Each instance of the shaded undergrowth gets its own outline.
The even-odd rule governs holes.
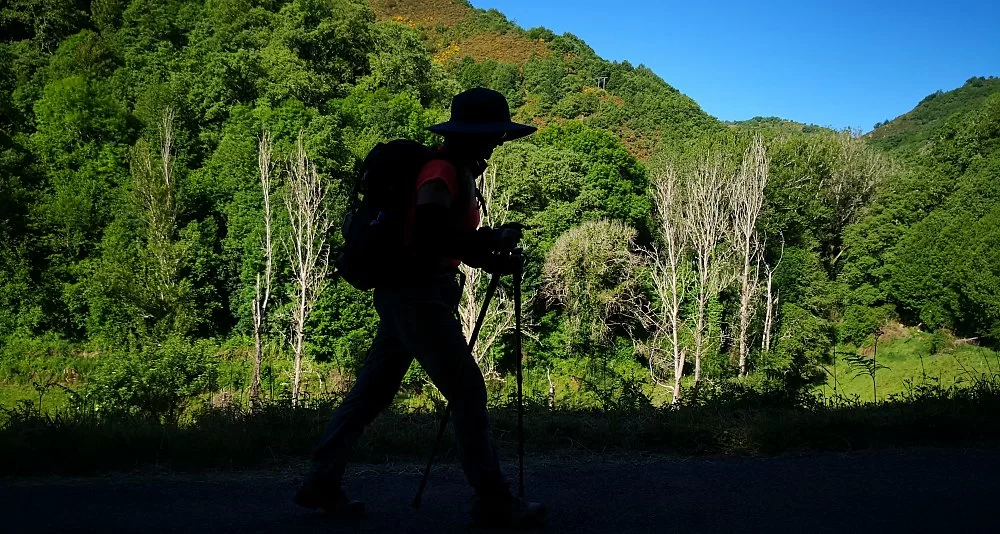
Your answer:
[[[982,375],[963,388],[943,387],[932,381],[921,381],[886,402],[870,403],[843,397],[820,399],[729,385],[692,394],[683,406],[657,408],[637,397],[602,410],[549,410],[544,399],[528,399],[525,432],[528,453],[622,454],[640,452],[691,455],[764,455],[808,451],[850,451],[881,447],[985,445],[1000,443],[1000,382],[996,375]],[[182,421],[168,421],[130,414],[67,409],[48,415],[26,400],[0,414],[0,475],[57,474],[87,474],[155,467],[176,470],[258,468],[306,459],[339,398],[325,396],[291,409],[286,402],[273,402],[251,410],[240,406],[201,407]],[[438,413],[412,412],[397,407],[387,410],[369,428],[355,450],[355,461],[367,462],[423,461],[435,437]],[[516,455],[516,411],[510,401],[491,408],[495,436],[502,456]],[[445,446],[444,459],[455,456],[450,435]]]

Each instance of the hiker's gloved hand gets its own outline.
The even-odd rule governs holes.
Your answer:
[[[482,227],[477,230],[469,241],[462,259],[465,264],[475,268],[479,268],[492,272],[502,270],[502,256],[509,256],[511,250],[515,248],[523,235],[522,226],[517,223],[509,223],[498,228]]]
[[[474,252],[478,254],[501,251],[509,251],[517,247],[520,240],[523,236],[523,226],[519,223],[507,223],[497,228],[484,227],[479,228],[476,232],[473,248]]]
[[[520,249],[510,249],[512,250],[497,251],[490,254],[484,263],[480,268],[485,271],[492,274],[514,274],[521,265],[523,258]]]
[[[502,225],[494,231],[497,233],[496,240],[499,246],[494,249],[500,251],[508,251],[517,247],[523,236],[524,225],[517,222],[510,222]]]
[[[491,260],[492,255],[498,245],[500,237],[496,229],[488,227],[481,227],[472,233],[462,248],[462,262],[471,267],[476,268],[484,268]]]

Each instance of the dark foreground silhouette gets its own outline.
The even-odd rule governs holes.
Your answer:
[[[777,532],[781,531],[842,532],[995,532],[997,528],[996,495],[1000,495],[1000,449],[909,449],[849,454],[763,458],[565,457],[528,458],[526,485],[529,497],[544,499],[550,509],[545,532]],[[450,532],[470,530],[464,519],[470,491],[457,464],[438,465],[428,485],[420,511],[408,507],[423,468],[416,464],[356,466],[349,471],[346,488],[369,505],[365,520],[341,523],[297,508],[288,501],[302,472],[297,468],[269,471],[187,474],[122,474],[91,478],[9,478],[0,482],[0,507],[6,532],[102,531],[108,532]]]

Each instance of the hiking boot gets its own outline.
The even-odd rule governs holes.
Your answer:
[[[542,503],[528,501],[522,498],[507,495],[498,497],[486,498],[474,496],[471,511],[473,526],[489,528],[528,528],[542,525],[547,510]]]
[[[350,500],[341,488],[333,488],[314,478],[310,478],[297,490],[292,500],[294,504],[304,508],[316,510],[322,510],[333,519],[354,520],[360,519],[364,516],[365,506],[363,502]]]

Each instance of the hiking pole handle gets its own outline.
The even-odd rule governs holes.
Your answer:
[[[440,423],[438,433],[416,494],[411,504],[413,508],[419,509],[422,501],[422,495],[427,483],[432,465],[437,453],[451,413],[451,404],[449,403],[446,408],[445,412]],[[468,345],[470,352],[474,348],[485,319],[490,304],[496,292],[500,278],[500,274],[493,274],[490,280],[482,307],[469,339]]]

